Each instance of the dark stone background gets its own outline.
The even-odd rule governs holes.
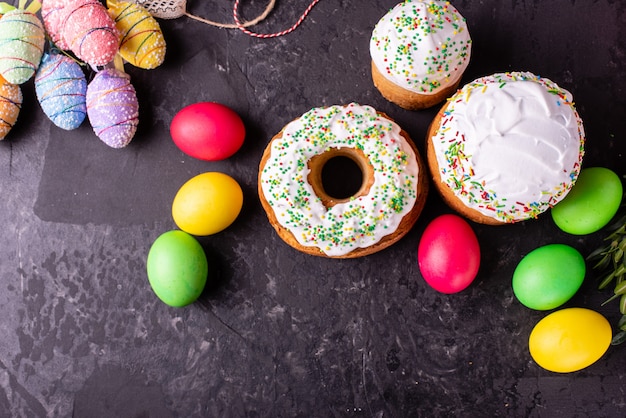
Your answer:
[[[2,223],[0,269],[0,416],[123,417],[277,417],[536,416],[601,417],[624,416],[626,347],[612,347],[595,365],[574,374],[553,374],[538,367],[528,355],[527,340],[532,327],[546,314],[526,309],[514,297],[510,285],[513,269],[524,255],[541,244],[568,243],[586,255],[603,241],[604,232],[578,238],[557,230],[548,214],[535,221],[502,227],[473,226],[482,247],[481,272],[470,288],[456,295],[440,295],[425,284],[418,270],[415,252],[426,223],[449,210],[433,192],[416,227],[394,247],[360,260],[333,260],[303,255],[284,245],[267,221],[256,194],[257,163],[268,141],[284,124],[313,107],[359,101],[392,115],[422,148],[426,129],[437,109],[412,113],[385,102],[370,80],[368,43],[374,25],[396,0],[321,0],[298,30],[286,36],[263,41],[240,32],[207,26],[186,17],[160,22],[169,47],[164,65],[148,72],[127,66],[140,101],[141,126],[129,148],[110,150],[95,137],[87,123],[71,133],[56,128],[45,118],[35,98],[32,80],[22,86],[25,102],[17,125],[0,147],[0,219]],[[626,127],[626,4],[620,0],[458,0],[453,3],[466,16],[474,42],[473,57],[463,82],[498,71],[528,70],[553,80],[573,93],[588,135],[585,166],[605,166],[623,175]],[[197,303],[182,309],[169,308],[156,299],[147,282],[145,260],[152,241],[174,227],[170,212],[173,195],[186,180],[204,171],[224,171],[238,180],[245,191],[244,209],[235,223],[220,234],[200,239],[211,263],[211,284]],[[202,162],[183,155],[171,142],[167,126],[181,107],[200,101],[219,101],[239,112],[248,128],[245,145],[235,156],[223,162]],[[581,306],[600,311],[615,325],[619,316],[617,305],[599,306],[609,295],[597,290],[590,271],[581,290],[566,306]],[[267,20],[254,29],[263,32],[279,31],[291,25],[308,4],[307,0],[279,1]],[[206,18],[230,21],[232,1],[189,1],[189,11]],[[243,2],[243,16],[251,18],[265,7],[265,1]]]

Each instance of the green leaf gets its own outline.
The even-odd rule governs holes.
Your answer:
[[[621,331],[614,335],[614,336],[611,342],[611,345],[617,345],[622,344],[625,340],[626,342],[626,331]]]
[[[598,286],[598,289],[601,290],[605,288],[612,282],[615,277],[615,272],[611,272],[602,280]]]
[[[615,296],[616,295],[621,295],[626,293],[626,281],[620,280],[619,280],[614,289]]]

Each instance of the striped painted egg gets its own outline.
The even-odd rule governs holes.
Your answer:
[[[93,66],[102,66],[112,62],[119,49],[118,33],[115,24],[108,14],[106,8],[97,0],[66,0],[62,13],[62,18],[58,28],[64,41],[72,52],[81,60]]]
[[[19,85],[12,84],[8,82],[0,76],[0,140],[4,139],[16,122],[21,108],[23,98]]]
[[[43,25],[40,20],[35,14],[19,9],[13,9],[2,16],[0,20],[0,73],[5,80],[13,84],[21,84],[27,81],[33,76],[39,65],[43,52],[45,37]]]
[[[87,84],[85,76],[79,64],[69,57],[62,54],[47,54],[43,56],[41,64],[35,76],[35,91],[39,102],[45,114],[57,126],[66,130],[76,129],[81,125],[86,116],[86,94]]]
[[[41,14],[45,30],[54,44],[60,49],[64,50],[68,50],[70,49],[64,40],[61,31],[61,26],[63,19],[65,0],[42,0],[41,9]]]
[[[104,143],[113,148],[122,148],[129,144],[135,134],[138,123],[138,102],[135,90],[130,81],[130,76],[114,68],[107,68],[97,73],[88,85],[86,94],[87,106],[87,115],[95,133]]]
[[[109,2],[109,14],[114,21],[117,29],[120,35],[120,44],[119,51],[121,56],[132,65],[144,69],[152,69],[157,67],[163,63],[165,55],[166,47],[165,39],[158,23],[146,9],[140,5],[128,2]]]

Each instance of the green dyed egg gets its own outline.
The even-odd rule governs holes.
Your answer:
[[[609,223],[618,210],[622,200],[623,189],[621,181],[617,174],[609,169],[601,167],[584,168],[580,173],[577,181],[566,197],[551,210],[553,220],[561,230],[574,235],[581,235],[590,234],[599,230]]]
[[[163,234],[155,240],[149,252],[147,260],[147,273],[150,284],[154,292],[165,304],[175,307],[180,307],[188,305],[195,301],[201,294],[206,283],[208,272],[208,262],[203,249],[197,240],[192,236],[183,231],[173,230]]]
[[[527,254],[520,262],[514,272],[512,282],[513,291],[517,299],[526,307],[537,310],[548,310],[553,309],[567,302],[578,290],[582,284],[586,271],[585,260],[577,250],[567,245],[561,244],[550,244],[536,249]]]

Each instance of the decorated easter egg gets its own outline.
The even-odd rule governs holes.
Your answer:
[[[173,230],[164,233],[155,240],[149,251],[146,265],[149,282],[155,294],[166,304],[173,307],[181,307],[191,304],[200,296],[206,284],[208,273],[208,262],[202,246],[194,237],[182,231]]]
[[[64,17],[64,9],[66,0],[42,0],[41,9],[41,14],[45,30],[54,44],[60,49],[65,50],[69,50],[70,48],[63,38],[61,29]]]
[[[171,137],[176,145],[185,153],[195,158],[208,161],[222,160],[231,156],[242,146],[245,135],[245,127],[239,115],[227,106],[212,102],[200,102],[185,107],[178,112],[173,119],[170,126]]]
[[[0,73],[7,82],[14,84],[21,84],[29,80],[34,74],[38,67],[42,57],[45,40],[45,35],[43,24],[35,14],[19,9],[14,9],[4,14],[0,20]]]
[[[420,240],[418,248],[418,263],[420,271],[425,281],[437,291],[448,294],[460,292],[469,286],[475,278],[478,272],[480,264],[480,247],[476,236],[470,225],[458,215],[446,214],[436,218],[428,224]]]
[[[163,63],[165,55],[166,47],[165,39],[158,23],[145,8],[137,4],[128,2],[115,2],[109,1],[109,14],[114,21],[119,34],[119,52],[122,57],[132,65],[144,69],[152,69],[157,67]]]
[[[8,82],[0,76],[0,140],[4,139],[16,122],[21,108],[23,98],[21,90],[19,86]]]
[[[577,181],[566,197],[554,207],[551,210],[552,217],[556,225],[562,230],[570,234],[579,235],[591,234],[606,226],[617,212],[622,201],[623,189],[621,180],[617,174],[607,168],[601,167],[592,167],[581,170]]]
[[[45,114],[55,125],[63,129],[70,130],[77,128],[81,125],[86,116],[86,96],[87,84],[85,76],[79,64],[71,58],[62,54],[47,54],[43,56],[41,64],[35,76],[35,91],[39,102]]]
[[[529,351],[535,362],[544,369],[554,372],[567,373],[577,371],[589,366],[602,357],[609,347],[612,339],[612,332],[610,324],[605,317],[594,311],[583,308],[568,308],[556,311],[546,316],[535,325],[529,337]]]
[[[102,66],[112,61],[119,50],[119,40],[117,30],[105,7],[97,0],[66,0],[61,13],[60,33],[70,50],[80,59],[93,66]]]
[[[122,148],[129,144],[136,132],[138,124],[138,102],[135,90],[130,81],[130,76],[113,68],[107,68],[97,73],[87,87],[86,97],[87,115],[95,133],[104,143],[113,148]]]
[[[560,306],[569,300],[578,290],[583,282],[586,270],[585,261],[581,254],[576,249],[564,244],[550,244],[535,249],[522,258],[514,272],[512,282],[513,291],[517,299],[526,307],[537,310],[549,310]]]
[[[190,179],[180,188],[175,197],[172,206],[172,215],[176,224],[180,229],[193,235],[202,236],[210,235],[220,232],[232,224],[238,216],[241,210],[243,202],[243,192],[236,180],[225,174],[217,172],[205,172]]]

